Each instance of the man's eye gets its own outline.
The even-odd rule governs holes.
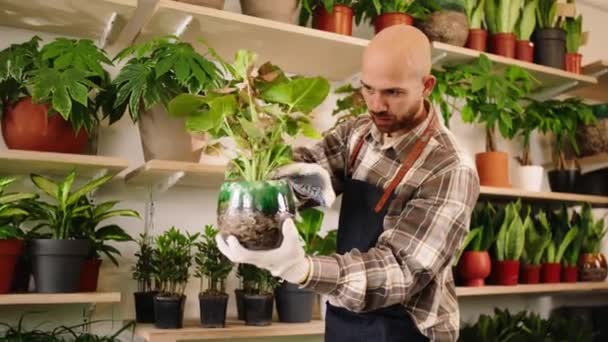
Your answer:
[[[402,91],[396,90],[387,90],[386,93],[388,96],[398,96],[402,95]]]

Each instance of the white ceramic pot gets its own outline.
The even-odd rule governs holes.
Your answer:
[[[196,5],[201,6],[213,8],[222,10],[224,8],[225,0],[176,0],[178,1]]]
[[[279,1],[271,0],[240,0],[241,8],[243,14],[286,23],[295,24],[297,21],[299,14],[298,7],[298,0],[283,0]]]
[[[541,191],[543,182],[544,172],[544,168],[540,166],[533,165],[531,166],[521,166],[516,168],[516,172],[515,176],[513,180],[513,187],[529,191],[534,191],[536,192]]]

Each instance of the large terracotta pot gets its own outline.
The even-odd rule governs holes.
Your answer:
[[[457,265],[458,274],[463,283],[464,286],[485,286],[485,279],[491,274],[491,262],[489,254],[487,251],[464,251]]]
[[[271,0],[240,0],[242,12],[244,14],[257,17],[286,23],[295,24],[298,18],[299,11],[298,10],[298,0],[283,0],[279,1]]]
[[[534,44],[530,41],[525,41],[517,40],[516,43],[516,47],[515,58],[519,60],[531,63],[533,63],[534,59]]]
[[[526,264],[521,267],[520,271],[519,282],[523,284],[535,284],[539,283],[540,279],[540,274],[541,266],[539,265],[530,265]]]
[[[581,74],[582,62],[582,55],[578,53],[566,53],[565,58],[565,67],[566,71],[578,74]]]
[[[559,283],[561,278],[561,263],[544,263],[541,267],[541,283]]]
[[[494,261],[492,265],[492,279],[494,284],[499,285],[503,285],[510,286],[517,285],[518,281],[519,273],[520,262],[517,260],[507,260],[505,261]]]
[[[608,273],[608,269],[605,257],[602,253],[585,253],[580,256],[578,265],[579,275],[581,281],[604,281]]]
[[[31,97],[26,97],[16,103],[17,104],[7,106],[2,117],[2,133],[7,147],[11,149],[78,154],[86,151],[89,137],[86,131],[82,129],[76,134],[70,123],[66,121],[58,114],[48,115],[49,105],[45,104],[37,104],[33,103]]]
[[[391,26],[398,25],[413,25],[414,22],[413,17],[405,13],[386,13],[378,16],[374,19],[374,23],[375,33],[377,34],[384,29]]]
[[[331,13],[327,12],[324,6],[319,6],[315,11],[313,18],[312,27],[316,29],[335,33],[350,36],[352,35],[353,17],[353,11],[350,7],[342,5],[335,5]]]
[[[486,30],[480,29],[470,29],[468,34],[467,41],[465,46],[470,49],[485,52],[487,49],[487,36],[488,34]]]
[[[481,186],[506,187],[511,187],[509,177],[508,154],[504,152],[497,152],[485,152],[476,154],[476,166],[479,176]]]
[[[491,52],[498,55],[510,58],[515,58],[516,42],[516,38],[515,34],[511,33],[499,33],[491,35],[490,40],[490,44]]]
[[[177,0],[177,1],[191,4],[200,6],[213,8],[217,9],[221,9],[220,10],[224,8],[225,0]]]
[[[15,274],[15,268],[21,254],[23,252],[24,244],[22,240],[11,239],[9,240],[0,240],[0,294],[5,294],[10,292]]]
[[[96,292],[97,290],[99,275],[100,268],[102,261],[101,259],[86,259],[83,265],[80,281],[80,292]]]

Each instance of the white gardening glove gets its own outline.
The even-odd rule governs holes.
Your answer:
[[[236,237],[231,235],[225,241],[219,233],[216,237],[218,249],[229,259],[235,263],[242,263],[251,264],[271,272],[273,276],[281,278],[293,284],[301,284],[307,279],[310,266],[310,260],[306,257],[302,241],[293,220],[288,218],[284,221],[282,226],[283,240],[281,246],[275,249],[264,251],[255,251],[247,249],[240,244]]]
[[[336,197],[332,187],[331,178],[330,174],[324,168],[317,164],[309,163],[293,163],[279,168],[273,173],[272,178],[287,178],[290,182],[294,191],[299,199],[305,203],[310,199],[317,204],[326,207],[331,207]]]

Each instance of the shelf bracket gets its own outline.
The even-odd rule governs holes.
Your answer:
[[[441,53],[437,55],[432,58],[432,65],[434,65],[438,63],[444,59],[448,56],[447,52],[441,52]]]
[[[550,99],[566,92],[577,86],[579,83],[579,81],[572,81],[567,83],[557,86],[545,89],[539,92],[532,95],[532,98],[538,101],[544,101]]]
[[[137,7],[120,33],[118,37],[113,45],[116,45],[115,49],[120,49],[132,44],[140,33],[144,26],[149,22],[156,12],[159,6],[160,0],[137,0]]]
[[[190,26],[193,20],[193,16],[190,15],[186,17],[185,16],[184,20],[179,23],[176,28],[174,34],[177,37],[181,37],[186,31]]]
[[[107,175],[109,171],[107,168],[102,168],[93,175],[89,180],[90,181],[103,177]],[[92,202],[94,205],[95,201],[95,194],[98,192],[99,188],[95,188],[97,189],[94,189],[90,192],[88,197],[91,203]]]
[[[166,177],[161,181],[153,185],[148,188],[148,199],[145,204],[144,231],[147,235],[154,231],[154,218],[156,202],[157,196],[165,192],[170,188],[174,186],[180,180],[185,176],[185,171],[179,171],[171,174]]]
[[[100,35],[98,43],[99,47],[103,49],[104,48],[108,45],[108,42],[110,38],[116,27],[116,23],[118,15],[117,12],[112,12],[101,35]]]
[[[85,324],[84,323],[83,329],[85,333],[90,333],[90,326],[92,322],[92,317],[96,309],[96,303],[88,303],[83,310],[83,320]]]
[[[594,73],[588,74],[591,76],[599,79],[601,77],[607,74],[608,74],[608,67],[606,67]]]

